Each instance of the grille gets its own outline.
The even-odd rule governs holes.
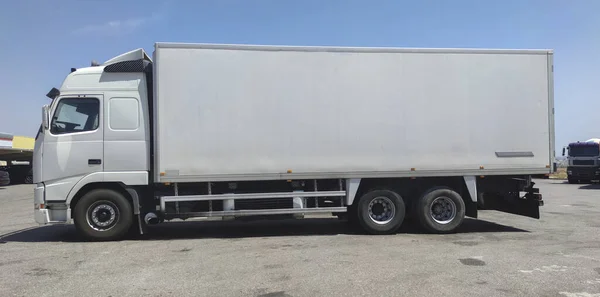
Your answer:
[[[591,166],[595,165],[594,160],[573,160],[573,165],[593,165]]]

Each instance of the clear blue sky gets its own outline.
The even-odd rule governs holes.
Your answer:
[[[265,44],[418,47],[529,48],[555,49],[555,96],[557,149],[571,141],[600,137],[600,1],[596,0],[416,0],[412,1],[296,0],[239,0],[155,1],[77,0],[45,1],[2,1],[0,12],[0,85],[2,92],[0,103],[0,131],[33,136],[40,122],[41,106],[50,101],[44,96],[51,87],[58,87],[71,67],[87,67],[92,59],[102,62],[123,52],[142,47],[152,53],[154,41],[217,43],[248,43]],[[512,119],[527,125],[528,119]]]

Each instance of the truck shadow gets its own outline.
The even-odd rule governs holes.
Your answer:
[[[327,236],[345,234],[343,235],[369,236],[348,225],[346,222],[335,219],[314,218],[299,220],[270,220],[246,222],[230,221],[210,221],[172,222],[150,227],[148,234],[128,240],[168,240],[214,238],[221,239],[236,239],[260,237],[307,236]],[[0,243],[15,242],[81,242],[72,225],[52,225],[13,233],[0,238]],[[529,231],[481,220],[466,219],[456,235],[472,233],[530,232]],[[439,236],[425,233],[410,222],[399,230],[398,235],[405,234],[424,234],[424,236]]]
[[[588,184],[580,186],[579,189],[588,190],[600,190],[600,184],[595,183],[593,184]]]

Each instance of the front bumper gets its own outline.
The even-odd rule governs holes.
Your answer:
[[[41,208],[34,210],[34,215],[35,221],[39,224],[43,225],[48,224],[67,224],[72,222],[71,217],[71,211],[69,208],[61,209],[51,209]]]
[[[67,205],[58,203],[48,204],[45,203],[45,188],[44,184],[38,184],[34,190],[34,217],[35,221],[39,224],[56,224],[71,223],[71,212]]]
[[[572,179],[580,179],[595,180],[600,179],[600,167],[581,167],[569,166],[567,169],[567,173],[569,178]]]
[[[34,212],[34,216],[36,223],[41,224],[46,224],[50,223],[49,214],[47,209],[35,209]]]

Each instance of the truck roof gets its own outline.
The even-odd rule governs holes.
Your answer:
[[[575,142],[570,144],[570,146],[574,147],[591,146],[598,146],[600,143],[599,141],[586,141],[584,142]]]
[[[72,91],[78,91],[83,90],[88,91],[92,91],[96,89],[101,90],[127,90],[138,89],[140,81],[143,77],[143,73],[135,72],[109,73],[104,71],[106,66],[92,66],[78,69],[67,76],[60,87],[60,94]],[[108,75],[117,75],[120,79],[109,80],[104,78]]]
[[[50,97],[59,94],[67,93],[71,91],[79,91],[83,90],[87,91],[100,90],[130,90],[137,89],[143,77],[142,72],[147,63],[153,62],[143,49],[139,48],[109,59],[100,65],[92,61],[92,66],[76,69],[72,69],[71,73],[65,78],[59,90]],[[118,75],[118,79],[104,79],[107,75]]]
[[[184,43],[156,42],[154,48],[187,48],[210,49],[237,50],[277,51],[298,51],[321,52],[366,52],[383,53],[387,52],[392,53],[493,53],[516,54],[553,54],[553,49],[503,49],[481,48],[414,48],[392,47],[356,47],[334,46],[299,46],[277,45],[262,45],[240,44],[219,44],[197,43]]]

